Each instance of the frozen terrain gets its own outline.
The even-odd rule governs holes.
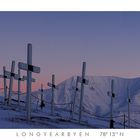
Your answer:
[[[80,94],[81,83],[78,84],[78,90],[76,94],[73,119],[72,116],[72,106],[75,90],[76,80],[76,76],[74,76],[67,80],[66,80],[58,85],[55,91],[55,96],[54,100],[55,104],[55,109],[53,117],[50,112],[51,112],[51,99],[52,95],[51,93],[51,89],[44,90],[43,95],[43,99],[46,106],[42,109],[40,108],[41,98],[41,91],[36,91],[32,93],[32,118],[30,123],[26,121],[25,100],[25,94],[21,94],[21,99],[22,101],[19,107],[14,99],[11,106],[5,106],[3,103],[3,98],[1,93],[1,99],[0,108],[0,128],[109,128],[110,112],[110,97],[107,93],[111,90],[111,80],[114,80],[114,89],[115,97],[113,100],[113,112],[114,128],[124,128],[124,114],[125,116],[125,127],[128,128],[128,102],[127,98],[128,94],[127,89],[128,87],[131,100],[130,108],[131,116],[131,128],[140,128],[140,78],[127,79],[123,78],[108,76],[87,76],[86,79],[89,80],[89,84],[84,86],[84,95],[82,116],[82,120],[79,125],[78,119]],[[13,94],[12,98],[17,100],[17,94]]]

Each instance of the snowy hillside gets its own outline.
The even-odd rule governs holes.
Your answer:
[[[113,78],[114,82],[114,91],[115,95],[114,102],[114,108],[115,112],[118,112],[125,108],[127,105],[127,86],[129,89],[130,98],[132,99],[132,103],[133,105],[131,109],[133,111],[139,111],[137,107],[136,109],[135,107],[140,105],[140,78],[130,79],[126,79],[117,77],[105,76],[95,76],[97,77],[91,76],[87,76],[86,79],[89,80],[89,84],[87,85],[85,85],[84,92],[84,105],[83,105],[85,109],[90,111],[96,114],[101,115],[107,115],[110,111],[110,98],[107,94],[108,91],[111,91],[111,81]],[[76,81],[76,77],[71,77],[71,78],[65,81],[58,85],[58,90],[55,91],[55,103],[57,104],[70,103],[73,101],[73,98],[75,90]],[[80,91],[81,84],[79,82],[78,86],[78,90],[79,89],[76,96],[76,106],[79,107],[79,103]],[[46,94],[46,100],[48,100],[48,103],[51,98],[51,90],[47,90],[44,94]]]
[[[71,116],[72,106],[75,90],[76,80],[77,76],[74,76],[67,80],[66,80],[58,85],[55,91],[55,95],[54,99],[55,105],[55,109],[53,117],[50,113],[51,111],[51,99],[52,95],[50,90],[52,89],[44,90],[43,94],[43,98],[45,106],[42,110],[40,109],[41,97],[41,92],[37,91],[32,93],[32,115],[34,118],[32,121],[39,121],[35,119],[38,115],[39,117],[46,120],[51,124],[47,125],[33,125],[34,123],[30,126],[29,124],[23,125],[23,128],[29,127],[34,128],[45,128],[43,127],[50,128],[109,128],[110,112],[110,96],[107,95],[108,91],[111,91],[111,80],[114,80],[114,89],[115,97],[113,100],[114,104],[113,105],[113,119],[115,122],[115,128],[123,128],[124,114],[126,115],[126,119],[125,126],[127,128],[128,124],[127,94],[128,96],[127,87],[128,87],[131,100],[130,108],[131,116],[131,128],[140,128],[140,78],[128,79],[116,77],[108,76],[87,76],[86,79],[89,80],[89,84],[84,86],[84,97],[83,101],[82,122],[84,124],[78,124],[79,105],[80,99],[80,95],[81,83],[78,84],[78,90],[76,94],[74,110],[74,115],[72,119]],[[21,119],[25,121],[26,112],[25,111],[25,103],[22,101],[21,105],[23,109],[22,113],[18,113],[15,118],[19,115]],[[25,94],[22,94],[21,99],[23,101],[25,101]],[[20,125],[11,125],[15,128],[18,127],[22,127],[21,123]],[[15,93],[12,98],[16,100],[17,96]],[[1,111],[5,106],[1,104]],[[3,113],[3,119],[4,117],[4,110],[0,112]],[[13,102],[15,106],[18,103]],[[58,125],[58,122],[61,122],[60,125]],[[10,111],[9,107],[7,111]],[[14,118],[14,115],[11,117]],[[14,113],[17,114],[17,112]]]

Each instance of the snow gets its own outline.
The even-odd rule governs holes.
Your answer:
[[[55,104],[55,113],[53,116],[50,114],[51,110],[50,111],[51,105],[51,89],[47,89],[43,91],[44,97],[44,101],[46,105],[41,111],[40,105],[41,93],[40,91],[36,91],[32,93],[32,119],[30,123],[26,121],[26,116],[25,103],[21,103],[18,107],[17,102],[13,101],[11,106],[7,106],[3,104],[3,95],[1,92],[0,115],[0,128],[109,128],[110,112],[110,96],[106,93],[111,90],[111,80],[114,79],[114,89],[115,97],[113,100],[114,104],[113,105],[113,114],[115,123],[114,124],[115,128],[123,128],[124,113],[126,116],[126,122],[125,124],[127,129],[128,124],[127,101],[127,88],[128,86],[131,100],[130,108],[131,116],[131,128],[140,128],[140,116],[139,118],[140,112],[140,78],[134,78],[130,79],[111,76],[86,76],[86,79],[89,80],[89,84],[84,86],[84,95],[82,117],[82,121],[80,125],[78,122],[78,118],[80,98],[80,91],[81,83],[78,84],[78,90],[76,94],[76,101],[73,119],[71,117],[71,104],[73,100],[75,90],[76,80],[76,75],[70,78],[57,85],[58,89],[55,90],[55,96],[54,100]],[[26,100],[25,94],[21,94],[21,100],[24,101]],[[12,97],[13,99],[17,99],[17,95],[15,93]]]

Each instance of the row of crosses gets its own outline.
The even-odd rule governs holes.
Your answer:
[[[18,80],[18,104],[20,104],[20,89],[21,81],[27,80],[26,91],[27,92],[26,97],[26,106],[27,116],[27,120],[30,121],[31,117],[31,94],[32,82],[35,82],[35,80],[36,79],[32,78],[32,72],[36,73],[40,73],[40,67],[39,67],[32,65],[32,44],[29,43],[27,46],[27,63],[19,62],[18,65],[18,74],[16,74],[14,73],[15,67],[15,61],[12,61],[11,70],[10,72],[6,70],[6,68],[4,65],[3,70],[3,75],[0,75],[0,77],[4,79],[4,100],[5,104],[11,104],[12,91],[13,83],[13,79]],[[87,63],[83,62],[82,75],[81,77],[78,76],[76,81],[81,83],[81,90],[80,101],[79,118],[79,123],[81,120],[82,112],[82,108],[84,92],[84,84],[88,85],[88,81],[85,78],[85,74],[86,64]],[[53,73],[52,78],[52,82],[47,84],[49,85],[48,86],[52,88],[52,92],[51,109],[51,113],[53,116],[54,112],[54,90],[58,88],[56,87],[55,82],[55,76]],[[43,85],[41,85],[41,104],[40,106],[41,108],[45,106],[43,99]],[[10,79],[9,86],[9,92],[7,97],[7,92],[6,79]],[[21,73],[20,70],[24,70],[27,71],[27,76],[25,76],[21,77]],[[74,109],[74,103],[73,105],[73,111]],[[74,101],[75,103],[75,100]]]
[[[35,82],[35,80],[36,79],[32,78],[32,72],[36,73],[40,73],[40,67],[35,67],[37,66],[32,65],[32,44],[29,43],[27,46],[27,63],[19,62],[18,65],[18,74],[16,74],[14,73],[15,67],[15,61],[12,61],[11,70],[10,72],[6,70],[6,68],[4,65],[3,70],[3,75],[0,75],[0,77],[4,79],[4,103],[10,105],[11,103],[12,92],[13,82],[14,78],[16,80],[18,80],[18,105],[20,102],[20,85],[21,81],[27,80],[26,93],[27,91],[26,98],[26,105],[27,117],[27,121],[30,121],[31,117],[31,94],[32,82]],[[24,70],[27,71],[27,76],[25,76],[21,77],[20,74],[20,70]],[[9,92],[7,96],[7,90],[6,79],[10,79],[9,86]]]
[[[18,65],[18,74],[16,74],[14,73],[15,67],[15,61],[12,61],[11,70],[12,71],[7,71],[5,65],[3,68],[3,75],[0,75],[0,78],[3,78],[4,80],[4,103],[10,105],[11,103],[12,91],[13,83],[13,79],[18,80],[18,104],[20,104],[20,90],[21,81],[27,80],[26,81],[26,93],[27,91],[26,98],[26,105],[27,117],[27,121],[30,121],[31,119],[31,98],[32,86],[32,82],[35,82],[35,80],[36,79],[32,78],[32,73],[40,73],[40,67],[39,67],[32,65],[32,44],[29,43],[27,46],[27,63],[19,62]],[[72,103],[72,119],[73,117],[75,108],[76,96],[78,89],[78,83],[81,83],[80,95],[79,110],[79,117],[78,119],[80,124],[82,117],[83,108],[84,90],[84,85],[88,85],[89,81],[85,79],[86,63],[87,62],[83,62],[82,70],[82,74],[80,78],[80,76],[77,76],[75,89],[74,96]],[[114,80],[111,80],[111,92],[108,92],[108,94],[111,98],[110,109],[110,128],[114,128],[113,111],[113,98],[115,98],[114,87]],[[52,88],[51,108],[51,115],[54,115],[54,105],[55,107],[54,98],[54,93],[57,88],[57,87],[55,84],[55,76],[53,73],[52,78],[52,82],[47,84],[49,85],[48,86]],[[41,110],[45,105],[43,98],[43,86],[41,83],[41,105],[40,103]],[[129,128],[130,126],[130,101],[129,92],[128,94],[128,108]],[[7,90],[6,79],[10,79],[9,86],[9,92],[7,96]],[[20,70],[24,70],[27,71],[27,76],[25,76],[21,77],[21,73]]]

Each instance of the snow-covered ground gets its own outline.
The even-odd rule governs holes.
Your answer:
[[[51,89],[43,90],[45,106],[42,110],[40,107],[41,91],[36,91],[32,93],[32,118],[30,123],[26,121],[26,116],[25,103],[21,103],[19,107],[16,101],[12,101],[12,106],[5,106],[3,103],[3,99],[2,94],[0,100],[1,100],[0,107],[0,128],[109,128],[110,112],[110,96],[106,93],[111,90],[111,80],[114,79],[114,89],[115,97],[113,100],[114,104],[113,105],[113,112],[114,128],[124,128],[124,114],[125,116],[125,126],[127,129],[128,123],[128,113],[127,104],[128,106],[127,97],[128,94],[127,89],[128,87],[131,100],[130,109],[131,115],[131,119],[130,123],[132,128],[140,128],[140,78],[127,79],[123,78],[108,76],[87,76],[86,79],[89,80],[89,84],[85,86],[84,91],[84,95],[82,116],[82,120],[79,125],[78,118],[79,111],[80,91],[81,86],[79,82],[78,86],[78,90],[76,94],[76,99],[73,118],[72,117],[72,104],[74,96],[75,90],[76,80],[76,76],[74,76],[56,86],[59,88],[55,90],[55,96],[54,100],[55,104],[55,109],[53,117],[51,114],[51,99],[52,95],[51,93]],[[25,94],[21,94],[21,100],[25,102]],[[13,99],[17,99],[17,95],[15,93],[12,97]]]

